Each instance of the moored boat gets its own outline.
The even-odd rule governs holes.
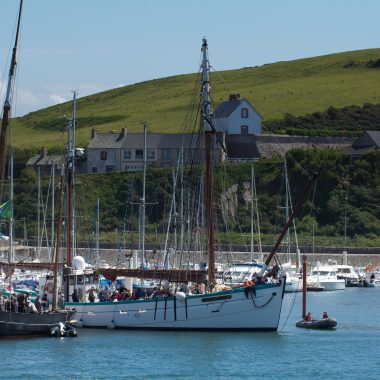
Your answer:
[[[337,275],[337,269],[335,265],[325,264],[320,265],[319,261],[313,269],[311,273],[307,278],[307,284],[308,288],[311,287],[323,287],[323,291],[345,290],[345,279],[339,279]]]
[[[296,327],[306,328],[311,329],[329,329],[334,328],[337,326],[337,322],[335,318],[333,318],[329,317],[329,318],[315,320],[309,321],[302,320],[296,323]]]
[[[133,278],[145,278],[154,279],[166,284],[170,282],[179,284],[176,294],[147,299],[130,300],[119,302],[67,302],[66,307],[76,307],[78,326],[162,330],[187,330],[216,331],[220,330],[245,331],[276,331],[279,323],[285,286],[286,277],[277,266],[267,270],[285,234],[305,199],[316,176],[310,178],[301,197],[289,218],[274,247],[257,272],[253,283],[248,286],[219,290],[215,277],[214,216],[214,207],[212,174],[213,150],[217,134],[212,120],[209,74],[208,48],[206,39],[203,39],[202,50],[202,83],[200,105],[205,151],[205,179],[204,190],[206,202],[204,206],[205,214],[205,230],[208,260],[207,269],[196,271],[185,269],[162,269],[152,270],[146,269],[124,270],[124,275]],[[201,294],[187,294],[180,290],[181,285],[190,282],[203,283],[207,293]],[[107,278],[121,276],[123,270],[115,269],[107,269],[107,275],[100,267],[97,272]],[[79,283],[66,280],[68,290],[71,283]],[[70,279],[69,267],[65,276]],[[66,289],[66,295],[70,294]]]
[[[55,312],[35,313],[21,313],[13,311],[0,311],[0,336],[3,337],[28,336],[48,336],[52,328],[53,328],[61,323],[67,323],[71,321],[76,312],[75,310],[63,310]]]

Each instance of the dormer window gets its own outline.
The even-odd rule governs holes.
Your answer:
[[[248,118],[248,108],[242,108],[241,111],[241,118]]]

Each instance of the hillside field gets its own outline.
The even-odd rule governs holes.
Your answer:
[[[369,49],[264,65],[259,67],[250,67],[211,74],[214,108],[231,93],[239,93],[250,101],[268,122],[282,119],[286,113],[299,116],[325,110],[330,106],[338,108],[353,105],[361,106],[366,103],[380,104],[379,80],[380,76],[380,49]],[[93,126],[100,132],[119,130],[124,127],[133,132],[142,131],[142,122],[147,120],[150,132],[179,133],[188,108],[195,93],[197,74],[188,74],[148,81],[115,89],[78,99],[77,108],[77,145],[87,147],[90,137],[90,131]],[[70,115],[71,101],[28,114],[13,121],[12,138],[15,147],[38,149],[43,146],[63,150],[66,139],[65,132],[64,115]],[[210,62],[217,67],[219,62]]]

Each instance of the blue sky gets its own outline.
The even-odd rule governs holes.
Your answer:
[[[71,98],[71,90],[78,90],[79,97],[124,85],[179,74],[198,71],[202,36],[206,36],[209,44],[210,62],[216,70],[235,69],[243,67],[345,51],[379,47],[378,18],[380,14],[380,1],[375,0],[197,0],[24,0],[24,6],[20,46],[18,58],[17,89],[13,115],[21,115]],[[0,0],[0,47],[1,101],[4,93],[4,78],[7,74],[10,54],[13,42],[19,0]]]

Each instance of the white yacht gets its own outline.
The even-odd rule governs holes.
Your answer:
[[[251,280],[257,276],[260,272],[263,265],[255,262],[247,262],[241,263],[234,264],[225,271],[222,276],[223,283],[228,286],[242,286],[246,281]]]
[[[352,266],[350,265],[338,264],[336,265],[337,271],[337,275],[338,279],[344,279],[346,287],[353,287],[358,286],[359,277]]]
[[[314,287],[323,287],[323,290],[329,291],[336,290],[345,290],[345,279],[338,279],[337,272],[337,266],[329,264],[322,264],[322,265],[317,262],[317,266],[313,268],[312,272],[307,278],[307,286]]]

